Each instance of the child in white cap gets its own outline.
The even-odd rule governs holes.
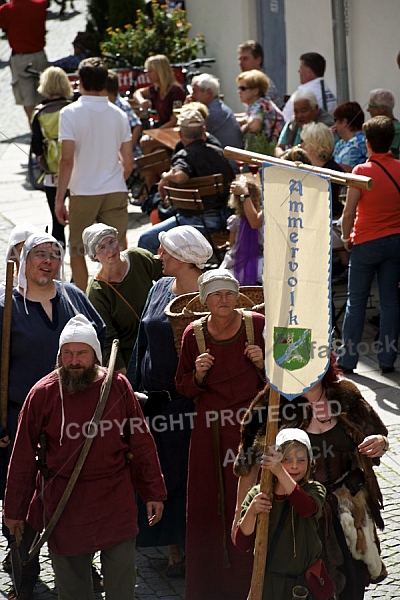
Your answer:
[[[253,550],[257,517],[260,513],[269,512],[268,550],[262,598],[279,598],[279,600],[293,600],[293,587],[299,584],[306,585],[305,573],[320,557],[322,546],[318,533],[318,522],[325,497],[326,490],[322,484],[311,480],[312,458],[312,450],[309,438],[305,431],[294,428],[281,429],[276,438],[276,445],[270,449],[272,454],[263,456],[262,468],[270,470],[274,475],[273,494],[272,498],[261,492],[259,485],[253,487],[248,493],[242,505],[242,514],[235,532],[235,544],[244,551]]]

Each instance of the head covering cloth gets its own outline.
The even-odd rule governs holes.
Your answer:
[[[24,304],[26,314],[29,314],[26,302],[26,297],[28,284],[26,276],[26,265],[29,253],[38,246],[42,244],[51,244],[51,249],[59,254],[59,266],[56,275],[56,279],[61,281],[62,292],[72,307],[76,315],[78,312],[69,297],[64,285],[65,280],[64,263],[64,250],[60,242],[50,234],[37,233],[29,236],[26,240],[22,249],[20,259],[20,266],[18,276],[18,286],[23,290]]]
[[[25,242],[30,235],[38,233],[38,229],[33,225],[29,223],[18,223],[12,230],[10,234],[6,256],[6,262],[13,259],[20,260],[19,253],[16,252],[15,247],[18,243]]]
[[[203,234],[193,227],[188,225],[184,225],[173,228],[166,232],[160,232],[158,237],[161,246],[169,254],[178,260],[182,262],[196,265],[196,267],[202,270],[213,253],[212,247]]]
[[[284,428],[277,434],[276,441],[276,446],[282,446],[285,442],[296,441],[304,445],[307,449],[311,458],[312,456],[312,449],[310,439],[307,433],[301,429],[295,428]]]
[[[85,228],[82,234],[82,240],[87,254],[92,261],[97,262],[99,261],[95,258],[96,252],[96,248],[103,239],[107,237],[112,237],[118,239],[118,232],[116,228],[106,225],[102,223],[96,223],[86,228]]]
[[[60,335],[58,357],[60,356],[62,346],[68,343],[84,343],[92,347],[100,365],[102,362],[102,355],[100,343],[95,329],[89,320],[82,314],[77,314],[68,321],[65,326]],[[58,379],[59,385],[59,389],[61,404],[61,424],[59,445],[62,445],[63,436],[65,425],[65,420],[64,397],[60,375]]]
[[[202,304],[206,304],[206,301],[209,294],[221,290],[229,290],[234,291],[237,296],[239,293],[239,282],[227,269],[214,269],[203,274],[198,278],[200,300]]]
[[[77,314],[68,321],[65,326],[60,335],[59,342],[59,348],[58,355],[60,355],[62,346],[67,343],[84,343],[92,347],[92,348],[100,365],[102,362],[102,355],[100,343],[98,339],[96,331],[91,322],[82,314]]]

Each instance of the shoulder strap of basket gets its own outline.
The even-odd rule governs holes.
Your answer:
[[[252,315],[251,311],[243,310],[241,310],[244,319],[246,332],[247,340],[250,346],[254,344],[254,327],[253,322]]]
[[[193,327],[196,340],[199,351],[201,354],[205,352],[206,348],[205,339],[203,331],[203,324],[207,318],[208,314],[207,316],[201,318],[194,321],[193,323]]]
[[[206,351],[206,347],[204,335],[203,330],[203,325],[207,319],[207,315],[198,319],[193,322],[193,328],[198,348],[200,353],[204,353]],[[254,345],[254,327],[253,322],[252,315],[251,311],[241,310],[240,312],[242,313],[245,325],[246,333],[247,340],[250,345]]]

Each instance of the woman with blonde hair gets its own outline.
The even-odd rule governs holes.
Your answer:
[[[345,172],[342,166],[333,159],[333,154],[335,145],[334,136],[331,129],[326,125],[322,123],[311,122],[302,126],[301,134],[302,146],[311,160],[312,165],[341,172]],[[338,184],[332,184],[332,215],[334,219],[340,217],[343,210],[343,206],[339,200],[339,195],[341,186]]]
[[[159,119],[158,126],[163,128],[168,127],[175,127],[177,120],[173,112],[173,108],[179,103],[182,105],[185,98],[185,93],[181,86],[177,81],[168,59],[165,55],[161,55],[150,56],[145,62],[145,67],[151,82],[150,86],[136,90],[134,97],[141,107],[156,109]]]
[[[266,97],[270,85],[268,77],[262,72],[253,68],[252,70],[241,72],[237,77],[239,98],[241,102],[248,105],[247,114],[239,119],[239,124],[244,137],[244,144],[246,150],[268,155],[273,155],[275,147],[284,124],[284,118],[282,113],[273,101]]]
[[[61,67],[50,66],[40,76],[38,91],[44,98],[43,102],[34,108],[31,126],[32,130],[31,148],[44,172],[44,187],[48,204],[52,215],[52,234],[65,248],[64,226],[60,224],[55,215],[54,209],[58,180],[58,168],[61,155],[61,146],[58,140],[59,116],[61,109],[68,104],[73,96],[73,91],[67,75]]]
[[[333,154],[335,145],[333,132],[328,126],[322,123],[310,122],[302,127],[301,134],[302,146],[311,160],[311,164],[317,166],[340,172],[344,172],[344,168],[333,159]],[[335,253],[335,259],[332,283],[340,283],[347,282],[349,257],[341,239],[342,232],[341,227],[341,217],[343,210],[343,204],[338,200],[343,187],[338,184],[331,183],[332,197],[332,203],[331,201],[333,222],[332,231],[332,246]]]
[[[135,91],[134,98],[141,108],[156,110],[158,117],[156,127],[161,128],[170,128],[175,126],[178,121],[172,109],[181,107],[184,101],[186,95],[180,84],[176,81],[175,76],[168,59],[165,55],[161,55],[150,56],[145,62],[145,67],[152,84],[146,88],[141,88]],[[151,138],[147,135],[142,135],[140,142],[140,146],[144,154],[149,154],[162,146],[159,142]],[[154,182],[154,175],[148,175],[145,179],[147,187],[150,190]]]

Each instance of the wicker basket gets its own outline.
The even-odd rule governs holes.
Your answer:
[[[164,312],[170,320],[173,330],[175,345],[178,355],[180,354],[181,339],[184,331],[189,324],[195,320],[209,314],[204,305],[200,301],[199,293],[195,292],[178,296],[167,305]],[[265,312],[263,290],[262,286],[240,286],[240,292],[235,307],[251,310],[261,313]]]

